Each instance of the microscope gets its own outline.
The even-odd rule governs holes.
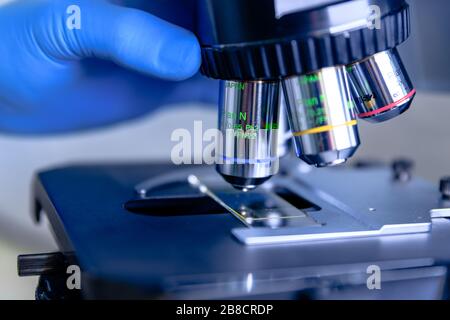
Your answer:
[[[202,47],[202,74],[221,81],[219,103],[219,129],[222,134],[223,143],[217,156],[217,170],[228,183],[241,190],[251,190],[263,183],[278,172],[279,164],[277,147],[281,102],[284,97],[288,121],[297,157],[312,166],[327,167],[342,164],[355,153],[360,143],[358,134],[357,119],[378,123],[389,120],[406,111],[414,98],[415,92],[396,48],[408,38],[410,32],[408,6],[404,0],[376,1],[354,1],[226,0],[200,0],[198,34]]]
[[[445,297],[450,253],[444,244],[450,242],[450,178],[442,178],[440,188],[412,174],[412,163],[406,160],[396,160],[391,168],[383,164],[369,163],[353,166],[337,166],[352,157],[359,145],[358,120],[376,123],[387,121],[405,112],[411,105],[415,92],[396,48],[410,36],[409,4],[401,0],[198,0],[196,33],[201,44],[202,61],[201,72],[206,76],[220,81],[218,139],[220,147],[216,149],[216,169],[223,179],[219,177],[212,166],[157,164],[83,164],[45,170],[36,174],[33,188],[34,217],[37,222],[46,214],[61,252],[18,256],[19,275],[40,275],[36,298],[41,299],[75,298],[74,292],[65,290],[67,265],[79,265],[82,273],[82,291],[76,298],[128,298],[223,299],[230,298],[275,299],[436,299]],[[381,271],[381,290],[369,290],[366,282],[369,270]],[[295,154],[279,158],[286,152],[285,141],[294,144]]]

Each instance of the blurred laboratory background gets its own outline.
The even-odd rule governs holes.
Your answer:
[[[37,137],[0,135],[0,149],[2,153],[0,160],[0,299],[33,299],[36,278],[18,279],[16,269],[16,255],[23,253],[42,252],[55,250],[55,245],[45,224],[38,227],[32,223],[30,208],[31,199],[30,188],[33,173],[47,167],[76,162],[98,162],[170,160],[170,152],[174,143],[169,139],[173,130],[179,128],[193,128],[193,120],[203,120],[204,129],[216,127],[216,108],[202,104],[176,105],[167,106],[142,118],[95,130],[69,134]],[[360,160],[378,160],[388,162],[399,157],[412,159],[415,164],[414,173],[431,181],[437,186],[439,178],[444,175],[450,175],[450,21],[450,0],[409,0],[412,11],[412,36],[399,49],[408,71],[417,89],[417,95],[410,109],[403,115],[385,123],[373,124],[360,121],[361,146],[355,157],[348,165]]]

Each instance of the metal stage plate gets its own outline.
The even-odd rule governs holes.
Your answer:
[[[302,292],[313,290],[315,298],[334,298],[332,288],[350,288],[346,297],[373,298],[438,298],[442,294],[446,276],[446,266],[450,260],[450,222],[444,218],[447,214],[435,210],[435,219],[430,219],[430,210],[438,207],[440,194],[437,187],[418,178],[413,178],[409,183],[394,183],[388,168],[358,169],[320,169],[304,173],[292,171],[271,181],[297,192],[322,210],[305,211],[321,226],[313,226],[317,231],[288,231],[297,234],[320,235],[320,241],[296,241],[288,243],[274,243],[280,229],[248,228],[225,210],[211,214],[165,216],[163,212],[151,215],[131,213],[123,207],[125,203],[136,196],[134,187],[147,178],[182,168],[164,164],[142,165],[138,164],[112,165],[77,165],[45,171],[36,176],[34,187],[36,212],[46,212],[62,252],[74,252],[84,275],[85,294],[89,297],[170,297],[174,298],[295,297]],[[371,291],[366,288],[367,268],[370,264],[379,266],[383,273],[383,286],[392,290]],[[387,235],[351,238],[362,230],[367,235],[376,235],[380,230]],[[255,246],[247,246],[242,243],[273,243]],[[348,237],[337,237],[340,231],[346,230]],[[332,225],[340,230],[336,230],[326,228]],[[207,168],[213,176],[214,168]],[[407,286],[401,289],[406,280]]]

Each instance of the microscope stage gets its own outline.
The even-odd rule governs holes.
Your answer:
[[[148,297],[199,298],[263,297],[276,294],[280,297],[295,297],[305,290],[315,290],[315,297],[332,297],[331,293],[321,292],[322,288],[339,285],[364,288],[363,297],[382,294],[366,288],[368,266],[378,265],[385,276],[383,284],[387,286],[409,280],[407,286],[433,283],[433,290],[382,292],[388,297],[402,297],[429,298],[431,294],[439,296],[446,273],[445,265],[450,261],[450,251],[446,245],[450,240],[450,222],[444,218],[430,219],[430,210],[438,207],[440,193],[434,186],[417,178],[405,183],[393,182],[389,168],[347,169],[320,169],[307,173],[294,172],[268,182],[274,184],[279,183],[293,191],[302,189],[302,195],[315,204],[315,210],[303,209],[317,224],[306,228],[326,228],[328,223],[350,228],[363,225],[376,230],[384,225],[395,225],[409,221],[412,226],[421,226],[404,234],[304,241],[254,246],[247,246],[241,237],[247,236],[254,239],[257,233],[267,231],[277,233],[279,229],[245,227],[240,221],[208,200],[211,212],[194,213],[188,207],[190,199],[172,200],[172,211],[135,213],[125,209],[125,205],[136,198],[134,187],[149,177],[187,169],[165,164],[134,165],[78,165],[41,172],[36,177],[34,187],[37,218],[43,211],[49,219],[61,252],[75,255],[82,270],[86,297]],[[192,203],[201,204],[204,199],[191,194]],[[207,168],[213,177],[217,175],[212,168]],[[199,166],[192,166],[194,172]]]

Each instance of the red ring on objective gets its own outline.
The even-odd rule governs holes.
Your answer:
[[[393,108],[397,106],[401,103],[413,96],[416,92],[416,89],[414,89],[402,98],[397,101],[378,109],[368,112],[359,114],[358,117],[361,118],[369,117],[375,115]]]

